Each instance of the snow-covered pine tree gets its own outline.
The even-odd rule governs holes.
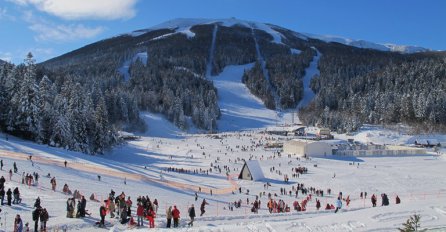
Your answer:
[[[103,98],[104,97],[101,97],[98,102],[94,112],[95,130],[95,134],[93,142],[93,148],[95,153],[101,153],[110,145],[111,141],[111,131],[108,125],[107,112],[105,102]]]
[[[13,94],[11,101],[11,107],[12,105],[11,114],[9,116],[13,126],[12,132],[21,136],[28,138],[34,138],[37,136],[39,119],[39,111],[38,106],[39,100],[38,89],[35,78],[36,76],[36,72],[35,61],[31,53],[28,53],[27,57],[25,60],[25,71],[23,77],[20,82],[18,91]]]
[[[48,76],[44,75],[39,84],[39,95],[38,110],[39,108],[38,119],[39,123],[38,124],[37,141],[43,143],[48,143],[51,136],[53,132],[54,122],[54,118],[55,118],[53,105],[54,103],[54,98],[56,95],[56,91],[51,81]]]

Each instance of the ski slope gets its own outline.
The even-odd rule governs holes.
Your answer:
[[[130,74],[129,70],[131,65],[132,64],[138,60],[141,62],[143,63],[141,64],[147,65],[148,55],[148,53],[146,52],[141,52],[136,54],[130,59],[125,61],[121,67],[119,69],[118,67],[118,72],[123,76],[125,81],[128,81],[130,78]]]
[[[310,64],[309,67],[306,68],[304,78],[303,76],[304,95],[302,99],[299,103],[296,109],[300,109],[306,107],[311,101],[314,98],[315,94],[313,90],[312,90],[310,86],[312,78],[316,75],[319,75],[318,64],[319,60],[321,56],[320,52],[315,49],[317,53]]]
[[[267,109],[266,108],[261,100],[252,95],[247,87],[242,83],[241,79],[245,70],[252,68],[254,64],[248,64],[246,65],[235,65],[225,67],[222,73],[217,76],[212,77],[214,85],[217,89],[219,99],[218,101],[221,111],[221,117],[218,121],[218,127],[219,131],[236,131],[260,128],[263,128],[278,123],[280,119],[275,111]]]
[[[421,215],[422,228],[446,228],[446,198],[445,159],[430,156],[358,158],[350,160],[324,159],[298,160],[286,156],[276,157],[273,152],[251,145],[265,143],[272,140],[257,132],[240,132],[220,133],[221,138],[214,138],[209,135],[187,134],[183,137],[144,137],[117,148],[104,155],[93,156],[32,143],[11,137],[6,140],[4,135],[0,136],[0,157],[6,165],[0,173],[7,178],[6,188],[19,186],[23,199],[22,205],[3,206],[1,231],[11,231],[12,219],[18,212],[26,222],[31,222],[31,213],[34,200],[38,195],[42,200],[42,206],[48,209],[50,216],[48,227],[52,230],[67,227],[69,231],[105,231],[92,225],[99,220],[98,209],[101,203],[88,200],[87,209],[92,213],[91,217],[80,219],[70,219],[65,217],[65,203],[68,196],[61,192],[62,184],[67,183],[73,192],[76,188],[88,197],[94,192],[99,200],[105,199],[111,188],[118,193],[123,191],[134,200],[139,195],[149,195],[152,199],[157,198],[160,203],[156,224],[157,228],[150,231],[161,231],[165,225],[164,210],[170,205],[177,204],[182,214],[180,231],[394,231],[412,214],[417,213]],[[341,190],[345,196],[350,195],[351,203],[336,214],[332,211],[316,210],[314,197],[308,204],[306,212],[275,213],[270,215],[266,208],[267,196],[261,196],[262,205],[258,215],[250,212],[251,205],[246,203],[246,197],[252,202],[260,191],[278,193],[277,199],[283,199],[289,206],[296,199],[294,195],[290,196],[280,194],[279,188],[291,189],[297,183],[303,183],[307,186],[324,189],[331,188],[333,193],[319,198],[322,205],[334,203],[336,194]],[[262,182],[254,182],[234,179],[228,180],[224,171],[220,174],[216,169],[208,175],[168,172],[162,171],[164,167],[174,166],[180,168],[193,169],[198,168],[207,169],[211,161],[216,166],[228,165],[231,170],[229,175],[237,175],[242,166],[242,162],[233,162],[239,158],[251,157],[259,160],[266,179],[272,186],[265,190]],[[38,172],[43,176],[49,173],[58,180],[57,192],[50,191],[49,178],[41,177],[38,187],[21,185],[19,174],[14,174],[10,182],[5,171],[11,168],[12,162],[17,162],[20,172]],[[187,207],[194,202],[198,214],[200,201],[204,198],[209,202],[204,216],[196,218],[195,227],[187,228]],[[373,194],[388,193],[390,200],[390,206],[372,208],[369,197]],[[303,166],[309,168],[309,173],[296,178],[291,178],[288,184],[282,181],[283,174],[289,174],[292,167]],[[115,219],[106,217],[108,228],[114,231],[149,231],[145,229],[130,230]],[[243,200],[242,207],[229,212],[228,203],[239,199]],[[359,193],[367,190],[369,198],[365,200],[359,199]],[[394,198],[397,193],[401,197],[402,205],[394,205]],[[198,186],[202,188],[198,202],[193,199]],[[27,159],[29,154],[33,155],[34,165]],[[273,167],[280,168],[281,174],[269,169]],[[68,160],[68,168],[63,167],[63,160]],[[245,151],[241,150],[243,146],[253,148]],[[297,199],[301,201],[305,197],[300,194]],[[101,182],[96,179],[98,174],[102,176]],[[237,193],[239,185],[242,189],[242,193]],[[209,195],[212,188],[213,196]],[[127,184],[123,184],[126,177]],[[248,188],[250,193],[246,194]]]

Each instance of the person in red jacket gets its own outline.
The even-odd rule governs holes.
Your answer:
[[[147,218],[149,222],[149,228],[155,228],[154,219],[156,216],[156,214],[152,207],[153,206],[150,206],[147,212]]]
[[[100,214],[101,220],[99,224],[99,227],[105,227],[105,223],[106,209],[103,204],[100,208]]]
[[[174,207],[174,209],[172,211],[172,215],[174,222],[174,228],[178,227],[179,224],[180,212],[177,208],[175,204]]]
[[[144,210],[144,208],[141,203],[138,203],[137,212],[137,226],[143,226]]]

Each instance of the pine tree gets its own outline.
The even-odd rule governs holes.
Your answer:
[[[11,101],[12,108],[9,115],[10,119],[10,125],[9,129],[13,128],[13,132],[23,136],[27,138],[32,138],[36,137],[38,133],[39,124],[39,110],[38,105],[39,101],[38,88],[35,81],[36,71],[35,62],[31,53],[30,52],[25,60],[25,70],[22,81],[20,82],[18,91],[13,94]]]
[[[38,101],[39,99],[38,106],[39,112],[37,140],[39,142],[48,143],[50,138],[52,134],[52,130],[54,125],[54,110],[53,106],[54,102],[54,98],[56,94],[56,91],[50,79],[45,75],[42,79],[39,84],[39,96]]]
[[[404,223],[403,224],[403,228],[402,228],[397,229],[401,232],[417,232],[420,227],[420,222],[421,216],[416,214],[412,215],[414,216],[410,216],[410,218]]]
[[[103,98],[101,97],[95,109],[94,115],[95,125],[95,131],[93,147],[95,153],[101,153],[110,145],[111,141],[111,130],[109,129],[108,124],[107,113],[105,103]]]

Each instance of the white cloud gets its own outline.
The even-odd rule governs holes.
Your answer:
[[[34,5],[39,10],[58,17],[69,20],[88,19],[99,19],[106,20],[125,19],[132,18],[135,14],[135,5],[138,0],[66,0],[8,0],[10,1],[23,6],[28,5]]]
[[[51,25],[39,23],[33,23],[29,28],[38,34],[34,37],[38,41],[74,41],[72,40],[91,38],[96,36],[104,31],[104,27],[98,27],[90,28],[85,26],[81,24],[59,25]]]
[[[34,17],[31,11],[25,12],[24,20],[31,24],[30,25],[29,28],[36,33],[37,33],[34,38],[38,41],[59,41],[63,42],[76,40],[81,39],[93,38],[104,31],[104,27],[99,26],[97,27],[88,27],[81,24],[68,24],[70,25],[57,24],[47,21],[41,18]]]

